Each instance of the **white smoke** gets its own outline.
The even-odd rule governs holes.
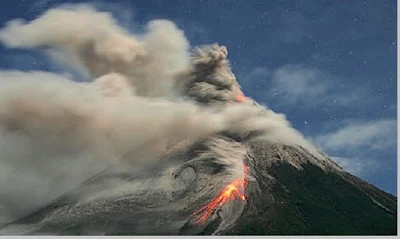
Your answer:
[[[98,170],[112,164],[127,163],[138,167],[157,162],[165,153],[171,153],[175,145],[199,141],[248,120],[254,120],[247,115],[254,115],[254,109],[246,106],[230,106],[219,112],[196,105],[190,102],[178,101],[169,101],[160,99],[139,97],[132,94],[123,76],[115,74],[111,74],[98,78],[92,83],[78,83],[59,75],[40,72],[4,72],[0,73],[1,86],[0,93],[0,145],[2,173],[0,183],[0,190],[4,200],[21,205],[29,201],[28,205],[35,205],[47,200],[69,188]],[[58,189],[47,193],[48,198],[44,196],[49,187]],[[63,176],[62,185],[54,179]],[[30,197],[20,196],[25,193]],[[237,171],[241,175],[242,171]]]
[[[189,45],[182,31],[177,28],[172,22],[165,20],[155,20],[148,23],[146,33],[142,36],[134,36],[124,29],[118,26],[110,14],[105,12],[98,12],[89,6],[85,5],[80,5],[73,7],[67,7],[51,9],[38,18],[27,23],[20,19],[11,21],[0,31],[0,39],[6,46],[14,48],[25,48],[30,49],[38,47],[49,47],[57,49],[57,53],[51,54],[59,59],[61,54],[70,58],[75,54],[93,78],[112,72],[123,74],[135,87],[136,94],[146,96],[164,96],[170,94],[176,80],[176,75],[189,70],[190,56],[188,50]],[[78,67],[77,62],[73,62],[76,58],[68,60]],[[69,51],[68,55],[62,54]]]
[[[226,48],[217,46],[202,48],[191,59],[185,35],[171,21],[157,20],[149,23],[145,34],[137,36],[118,26],[109,13],[99,12],[88,6],[80,6],[51,9],[33,21],[12,20],[0,32],[0,41],[9,47],[30,49],[40,47],[48,47],[53,56],[67,64],[85,71],[91,76],[92,82],[77,82],[63,75],[41,72],[0,71],[0,199],[6,206],[0,204],[0,213],[8,220],[49,201],[107,166],[128,164],[137,168],[158,163],[162,157],[222,132],[228,131],[242,139],[255,131],[261,131],[266,139],[289,144],[298,144],[313,148],[286,120],[284,116],[253,104],[251,100],[241,104],[234,103],[236,95],[241,94],[240,87],[229,67]],[[237,159],[245,155],[245,150],[238,145],[215,139],[209,142],[211,151],[198,156],[216,155],[220,163],[226,166],[232,177],[243,177],[243,164]],[[202,103],[223,102],[227,104],[199,104],[192,100],[187,100],[186,95]],[[233,145],[232,151],[221,149]]]

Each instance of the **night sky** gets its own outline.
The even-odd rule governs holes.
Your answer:
[[[252,0],[130,0],[99,1],[16,0],[0,2],[0,23],[2,27],[10,19],[19,18],[31,20],[37,17],[49,8],[66,3],[90,3],[98,9],[111,12],[120,24],[132,32],[142,32],[147,21],[161,18],[173,21],[184,31],[192,46],[216,42],[227,47],[233,71],[246,94],[277,112],[284,113],[293,126],[347,170],[386,191],[397,195],[397,41],[397,8],[395,0],[341,0],[319,1],[301,0],[294,1]],[[12,69],[25,70],[42,70],[59,72],[63,70],[42,55],[40,51],[10,50],[0,45],[0,70]]]

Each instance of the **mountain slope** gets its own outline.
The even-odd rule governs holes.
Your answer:
[[[149,195],[145,197],[139,197],[127,187],[124,196],[86,202],[79,200],[71,193],[36,213],[10,224],[1,230],[6,235],[17,229],[20,234],[21,227],[13,227],[13,225],[30,225],[27,234],[102,234],[147,235],[206,234],[249,235],[395,235],[397,231],[397,205],[395,197],[382,191],[343,171],[330,167],[323,169],[310,162],[314,157],[304,149],[261,140],[254,140],[248,144],[248,161],[253,179],[249,183],[246,189],[247,201],[241,214],[227,228],[217,231],[223,220],[223,209],[218,209],[215,213],[216,217],[204,226],[197,225],[190,219],[189,214],[211,199],[210,195],[195,196],[192,191],[201,188],[200,181],[193,181],[180,195],[168,201],[161,195]],[[139,177],[120,172],[111,174],[104,172],[82,187],[88,193],[89,186],[116,177],[121,178],[125,177],[126,183],[133,184]],[[180,210],[172,210],[176,202],[188,205]],[[207,178],[208,182],[212,184],[213,178]],[[285,158],[280,157],[281,153],[286,153]],[[296,168],[292,162],[298,163]],[[236,200],[233,204],[241,204]]]
[[[266,158],[254,160],[254,170],[259,172],[254,175],[261,175],[256,182],[262,182],[257,185],[261,191],[256,190],[246,206],[245,212],[234,228],[227,234],[250,234],[261,235],[265,234],[284,235],[397,235],[397,198],[378,189],[347,173],[334,170],[326,172],[319,167],[307,162],[307,158],[303,159],[305,163],[301,165],[303,169],[299,170],[287,162],[291,160],[289,156],[286,161],[277,161],[271,166],[266,166],[264,162],[275,159]],[[296,149],[286,146],[274,145],[275,150],[286,150],[293,157],[300,152]],[[275,182],[272,187],[264,183],[271,175]],[[259,203],[251,204],[252,198],[259,198]],[[264,149],[271,151],[271,147],[260,146]],[[303,157],[313,157],[310,155],[299,154]],[[263,176],[267,171],[268,177]],[[266,202],[270,201],[270,206]]]

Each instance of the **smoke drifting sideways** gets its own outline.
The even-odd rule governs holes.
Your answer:
[[[119,26],[109,13],[97,11],[88,5],[77,5],[51,9],[33,21],[11,20],[0,32],[0,41],[7,47],[24,49],[45,48],[53,53],[58,63],[76,67],[90,75],[92,82],[81,82],[77,79],[72,79],[60,74],[40,72],[0,71],[0,216],[0,223],[14,219],[50,201],[110,165],[123,166],[129,165],[134,170],[160,163],[166,154],[172,154],[198,142],[224,132],[243,140],[252,132],[262,132],[266,139],[312,148],[311,144],[287,122],[284,116],[258,105],[249,98],[244,98],[237,82],[229,67],[226,48],[217,45],[198,48],[191,55],[189,44],[182,31],[168,20],[155,20],[148,23],[146,32],[135,36]],[[220,157],[220,161],[229,167],[230,180],[243,177],[243,163],[233,163],[227,157]],[[243,103],[235,103],[239,94]]]

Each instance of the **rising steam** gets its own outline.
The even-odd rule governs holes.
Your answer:
[[[99,12],[88,6],[80,6],[51,9],[33,21],[12,20],[0,32],[0,41],[9,48],[46,48],[59,58],[63,57],[63,63],[76,66],[90,75],[92,82],[83,82],[58,74],[40,72],[0,71],[0,213],[5,218],[0,218],[0,223],[25,213],[61,194],[107,166],[128,164],[136,168],[159,163],[166,154],[172,154],[201,141],[208,140],[211,150],[192,160],[199,160],[211,153],[225,166],[232,178],[243,178],[244,172],[243,164],[231,161],[239,154],[223,157],[239,151],[244,158],[245,150],[234,143],[225,144],[215,135],[224,134],[239,141],[247,139],[254,133],[267,139],[284,143],[301,145],[317,152],[286,120],[284,116],[258,105],[244,96],[226,58],[228,53],[226,48],[217,45],[200,47],[190,54],[189,45],[183,33],[172,22],[165,20],[156,20],[148,23],[146,33],[135,36],[119,26],[109,13]],[[235,149],[223,151],[225,146]]]

